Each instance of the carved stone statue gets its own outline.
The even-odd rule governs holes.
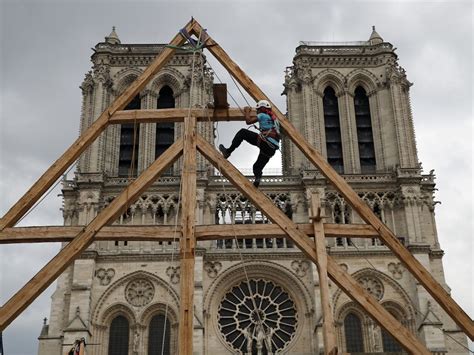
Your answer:
[[[135,355],[139,353],[140,338],[139,338],[140,336],[138,331],[136,331],[134,332],[133,345],[133,354]]]

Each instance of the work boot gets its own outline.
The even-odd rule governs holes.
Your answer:
[[[256,177],[253,183],[253,185],[257,188],[259,187],[260,181],[261,178],[259,176],[258,178]]]
[[[227,159],[231,154],[221,143],[218,147],[223,156],[223,157]]]

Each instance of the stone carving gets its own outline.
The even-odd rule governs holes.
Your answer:
[[[139,332],[137,331],[134,332],[133,347],[133,354],[136,355],[134,354],[138,355],[139,354],[140,336]]]
[[[368,276],[364,276],[360,278],[359,277],[358,281],[364,288],[378,300],[382,299],[384,293],[384,289],[383,285],[380,281],[373,277]]]
[[[204,264],[204,268],[207,273],[209,277],[214,278],[216,277],[218,273],[222,268],[222,264],[218,261],[214,262],[207,262]]]
[[[115,270],[112,268],[107,269],[101,268],[102,269],[98,269],[96,273],[96,277],[100,280],[100,285],[105,286],[109,284],[114,276],[115,276]]]
[[[171,266],[167,268],[166,273],[170,278],[170,280],[173,284],[177,284],[179,282],[180,278],[180,268],[179,266],[175,267]]]
[[[392,274],[395,279],[401,279],[403,275],[403,271],[404,271],[403,267],[400,262],[398,263],[389,263],[388,265],[388,269]]]
[[[301,278],[307,275],[306,274],[306,273],[309,268],[309,263],[305,260],[293,260],[291,264],[292,269],[294,270],[297,276]]]
[[[339,264],[339,265],[346,273],[348,270],[348,265],[344,263]]]
[[[134,306],[141,307],[146,305],[151,302],[155,294],[155,290],[153,284],[149,281],[145,279],[139,279],[131,281],[126,287],[125,292],[125,298],[130,304]]]

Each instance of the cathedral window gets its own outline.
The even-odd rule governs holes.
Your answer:
[[[238,353],[251,354],[269,354],[282,353],[294,337],[298,323],[298,316],[294,302],[287,291],[270,281],[261,279],[252,279],[248,281],[243,281],[228,291],[220,303],[218,311],[218,322],[219,328],[226,342]]]
[[[369,102],[365,89],[359,86],[355,89],[354,103],[356,122],[358,142],[359,153],[361,169],[361,173],[375,173],[376,162],[372,128]]]
[[[381,329],[382,333],[382,341],[383,349],[384,353],[402,353],[403,350],[400,344],[386,331],[383,328]],[[392,312],[390,312],[392,315],[400,321],[399,317],[398,317]]]
[[[138,155],[140,128],[140,124],[122,124],[121,127],[120,138],[119,161],[119,168],[118,175],[123,177],[126,176],[136,176],[137,172],[138,159]],[[136,95],[132,100],[125,108],[124,110],[139,110],[141,107],[140,95]]]
[[[362,330],[362,326],[360,318],[355,314],[351,312],[345,317],[344,322],[344,328],[346,343],[346,351],[350,353],[355,352],[363,352],[364,348]]]
[[[156,130],[155,153],[155,159],[159,157],[165,150],[173,144],[174,140],[174,122],[162,122],[156,124]],[[157,102],[157,109],[174,108],[175,106],[175,102],[173,90],[168,86],[163,86],[159,92],[159,96]]]
[[[112,320],[110,328],[109,339],[108,355],[128,355],[129,349],[129,323],[126,317],[119,315]]]
[[[328,163],[339,173],[343,173],[343,163],[342,144],[338,102],[333,88],[327,87],[324,91],[323,103],[324,119],[325,124],[326,146]]]
[[[148,354],[153,355],[157,354],[168,355],[170,354],[170,324],[169,319],[162,314],[153,316],[150,322],[149,328],[148,347]]]

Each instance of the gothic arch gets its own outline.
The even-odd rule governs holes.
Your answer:
[[[385,292],[381,300],[381,304],[386,304],[391,307],[396,311],[397,309],[406,311],[404,315],[407,319],[415,319],[415,310],[409,296],[400,284],[392,278],[381,271],[368,268],[364,268],[351,274],[352,277],[357,280],[365,276],[369,276],[384,282],[384,287],[389,286],[393,289],[397,296],[397,300],[395,300],[391,297],[387,296],[387,292]],[[337,304],[343,292],[338,288],[333,297],[333,302],[335,315],[335,319],[339,319],[336,316],[344,306],[340,307]]]
[[[326,87],[331,86],[334,90],[338,97],[344,90],[345,77],[339,72],[335,70],[331,69],[326,69],[318,74],[314,79],[314,87],[317,93],[322,94],[326,88]]]
[[[114,75],[113,80],[114,84],[113,87],[113,91],[117,96],[124,92],[128,87],[144,72],[137,68],[125,68]]]
[[[185,84],[185,79],[184,75],[177,70],[172,68],[166,68],[161,71],[151,83],[150,86],[151,91],[157,95],[163,86],[168,85],[173,91],[175,97],[179,96],[179,94],[183,91]]]
[[[355,91],[358,86],[362,86],[366,92],[368,96],[378,88],[381,84],[378,78],[372,73],[365,69],[359,68],[355,69],[346,75],[347,84],[349,92],[354,96]]]
[[[178,307],[179,303],[179,299],[178,295],[174,289],[170,287],[168,283],[158,276],[148,272],[144,271],[137,271],[124,276],[116,281],[108,287],[106,291],[101,295],[92,313],[92,319],[94,323],[99,323],[102,318],[102,314],[104,314],[104,308],[106,308],[107,301],[112,294],[118,289],[125,286],[129,281],[139,278],[143,278],[148,280],[155,284],[164,289],[168,292],[171,299],[175,307]]]
[[[98,324],[106,325],[108,326],[116,316],[121,315],[127,318],[128,322],[131,327],[136,324],[136,320],[135,315],[133,311],[127,304],[119,302],[111,305],[104,311],[98,320],[99,320]]]
[[[170,322],[171,326],[177,326],[178,324],[177,307],[176,309],[171,305],[163,303],[154,303],[146,308],[143,312],[140,317],[140,324],[147,325],[151,321],[152,317],[158,314],[166,314],[166,315]]]

